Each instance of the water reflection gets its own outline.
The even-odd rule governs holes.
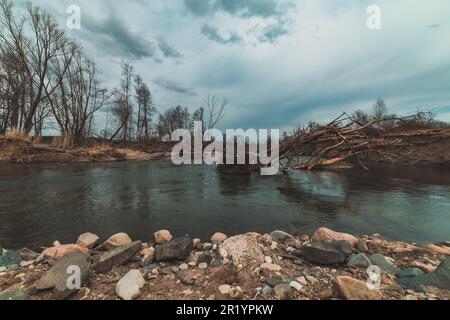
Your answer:
[[[167,228],[177,235],[189,233],[193,236],[208,239],[213,231],[221,231],[231,234],[250,231],[268,232],[274,229],[283,229],[293,233],[310,233],[318,227],[325,226],[339,230],[358,234],[381,233],[387,238],[420,242],[448,240],[450,232],[450,173],[445,170],[431,169],[398,169],[390,167],[381,167],[368,172],[356,170],[344,173],[332,172],[300,172],[272,177],[261,177],[257,175],[231,176],[219,174],[213,167],[195,166],[176,167],[166,162],[126,162],[97,165],[78,165],[52,166],[48,165],[18,166],[0,163],[0,243],[5,247],[18,248],[24,246],[38,247],[49,244],[56,239],[68,243],[73,242],[79,234],[88,231],[97,233],[104,238],[116,232],[126,232],[136,239],[149,240],[155,230]]]

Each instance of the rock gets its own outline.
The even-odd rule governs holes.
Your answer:
[[[400,269],[386,259],[383,255],[379,254],[374,254],[369,257],[369,258],[373,265],[380,267],[380,269],[386,272],[396,274],[401,271]]]
[[[236,287],[234,287],[229,290],[229,296],[233,299],[238,300],[243,298],[243,290],[238,286]]]
[[[219,259],[215,259],[210,263],[210,267],[218,267],[222,265],[222,261]]]
[[[381,292],[377,289],[370,289],[366,282],[361,281],[348,276],[338,276],[335,281],[337,290],[341,297],[347,300],[381,300],[382,296]]]
[[[20,253],[23,261],[32,261],[38,258],[39,256],[39,254],[27,248],[23,248],[25,249],[20,250]]]
[[[300,292],[303,288],[303,287],[300,283],[296,281],[291,281],[289,285],[296,290]]]
[[[106,250],[111,250],[115,248],[130,244],[132,241],[130,237],[125,233],[119,233],[112,236],[107,240],[103,243],[102,247]]]
[[[330,240],[345,241],[349,242],[352,247],[355,247],[356,245],[359,241],[359,239],[352,235],[345,233],[336,232],[330,229],[326,228],[319,228],[314,234],[312,238],[313,243],[314,242],[318,242]]]
[[[220,244],[228,238],[228,236],[222,233],[220,233],[218,232],[213,235],[210,240],[213,244]]]
[[[60,242],[60,241],[57,240],[53,242],[52,245],[54,247],[58,247],[62,245]]]
[[[397,278],[399,279],[404,278],[417,277],[423,275],[424,275],[424,273],[421,269],[415,268],[411,268],[403,270],[402,270],[396,274]]]
[[[268,285],[265,285],[262,290],[262,293],[265,295],[269,295],[273,293],[274,292],[272,287]]]
[[[414,277],[410,277],[399,279],[398,281],[401,286],[407,289],[417,290],[420,287],[426,287],[431,286],[442,289],[446,290],[450,290],[450,258],[447,258],[436,270],[436,271],[422,275]]]
[[[318,298],[323,300],[327,300],[333,297],[333,290],[330,288],[326,288],[318,293]]]
[[[231,289],[231,286],[229,285],[220,285],[218,289],[220,293],[224,295],[228,295]]]
[[[272,264],[273,263],[273,259],[271,257],[267,256],[266,256],[264,260],[265,260],[265,263]]]
[[[141,292],[141,288],[145,285],[145,280],[139,270],[130,270],[116,285],[116,292],[119,297],[124,300],[133,300],[140,296]]]
[[[95,234],[91,233],[87,232],[89,233],[85,233],[79,236],[77,241],[76,244],[89,249],[93,249],[98,243],[100,240],[100,238]]]
[[[433,265],[419,262],[418,261],[414,261],[412,264],[413,267],[420,269],[425,272],[428,273],[434,272],[437,269]]]
[[[202,253],[197,259],[197,263],[198,267],[199,265],[204,263],[208,266],[212,262],[213,258],[211,254],[207,253]]]
[[[347,241],[324,241],[320,242],[313,242],[309,244],[302,246],[300,250],[293,253],[298,256],[302,257],[309,262],[322,264],[327,265],[336,265],[345,263],[346,259],[352,254],[352,249],[350,245]]]
[[[74,274],[75,270],[71,270],[74,266],[78,267],[80,272],[81,285],[88,276],[91,263],[91,259],[88,254],[75,252],[71,252],[66,255],[56,262],[35,284],[35,288],[38,290],[44,290],[53,289],[55,298],[61,300],[68,297],[78,289],[74,288],[69,288],[67,283],[71,284],[70,279]]]
[[[271,236],[272,241],[278,242],[282,242],[288,239],[293,239],[295,238],[291,235],[283,231],[277,230],[274,231],[270,233],[270,238]]]
[[[302,286],[306,286],[308,283],[308,282],[304,276],[299,277],[297,278],[298,284],[299,282]]]
[[[206,251],[208,251],[213,249],[213,244],[209,243],[205,243],[202,245],[202,249]]]
[[[56,247],[52,247],[45,249],[42,253],[45,257],[51,259],[56,260],[60,259],[66,255],[70,253],[71,253],[75,252],[88,254],[89,250],[86,248],[76,244],[68,244],[64,245],[61,245]]]
[[[262,244],[267,247],[271,246],[271,245],[273,241],[270,235],[268,234],[264,234],[261,239]]]
[[[164,261],[170,261],[183,260],[187,258],[193,249],[193,243],[191,238],[187,234],[186,236],[172,240],[168,242],[162,244],[156,247],[155,252],[155,261],[159,262]]]
[[[219,283],[232,284],[236,281],[236,273],[231,268],[224,266],[222,266],[212,271],[210,278],[214,281]]]
[[[280,284],[286,284],[285,281],[278,277],[271,277],[266,280],[266,284],[272,287],[274,287]]]
[[[260,266],[261,271],[262,270],[267,270],[271,272],[279,272],[283,269],[280,266],[272,263],[265,263]]]
[[[426,247],[428,251],[434,252],[439,254],[450,255],[450,247],[446,246],[443,246],[439,244],[431,244]]]
[[[314,285],[319,282],[319,280],[313,276],[309,275],[306,275],[305,277],[310,284],[313,285]]]
[[[185,263],[181,263],[178,267],[180,270],[184,271],[189,269],[189,266]]]
[[[227,250],[223,248],[219,248],[219,252],[220,254],[223,258],[227,258],[229,255],[228,251]]]
[[[198,268],[201,269],[207,269],[208,268],[208,264],[206,263],[200,263],[199,265],[198,263]]]
[[[280,284],[276,286],[275,286],[274,290],[275,296],[276,296],[278,300],[289,300],[292,292],[292,289],[290,285],[286,284]]]
[[[367,268],[372,264],[371,261],[368,256],[364,253],[359,253],[361,254],[355,254],[350,257],[348,263],[347,261],[347,266],[351,267],[360,268]]]
[[[242,264],[247,267],[258,266],[264,262],[264,255],[262,250],[256,238],[252,236],[246,235],[238,235],[227,239],[221,244],[219,249],[225,249],[229,253],[229,257],[237,264]]]
[[[155,250],[153,247],[142,249],[140,253],[142,258],[141,257],[140,263],[141,267],[143,267],[147,266],[153,262],[154,258],[154,254]]]
[[[364,253],[368,252],[368,247],[366,243],[363,239],[359,239],[357,243],[354,246],[357,252]]]
[[[22,301],[29,300],[29,293],[26,289],[22,288],[18,289],[12,288],[13,289],[8,289],[4,291],[0,292],[0,301]]]
[[[141,241],[137,241],[126,245],[112,249],[112,250],[102,253],[94,257],[93,269],[100,273],[105,273],[112,269],[115,266],[119,266],[124,264],[129,261],[132,257],[138,253],[142,245]]]
[[[20,252],[12,250],[7,250],[9,251],[4,251],[2,255],[0,257],[0,267],[4,267],[7,269],[13,266],[19,266],[22,260],[22,258]]]
[[[174,238],[168,230],[161,230],[159,231],[154,233],[154,239],[156,244],[162,244],[170,241]]]

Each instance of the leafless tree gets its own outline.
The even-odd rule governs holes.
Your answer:
[[[208,95],[204,102],[206,106],[207,113],[206,118],[206,128],[207,130],[215,128],[218,123],[222,120],[225,115],[225,110],[228,103],[227,99],[222,99],[222,100],[215,96]]]

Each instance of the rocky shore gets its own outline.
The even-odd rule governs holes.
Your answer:
[[[424,248],[414,244],[386,241],[379,235],[357,237],[352,235],[321,228],[312,235],[293,236],[282,231],[275,231],[270,234],[249,233],[230,237],[221,233],[216,233],[206,242],[186,236],[174,238],[168,230],[162,230],[153,234],[151,242],[134,241],[125,233],[115,234],[101,244],[99,237],[91,233],[82,234],[75,243],[62,245],[57,241],[40,253],[25,249],[19,251],[0,249],[0,300],[47,300],[51,299],[88,300],[232,300],[325,300],[336,299],[359,300],[450,300],[450,242],[430,245]]]

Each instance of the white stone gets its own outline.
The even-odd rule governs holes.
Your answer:
[[[145,281],[140,271],[138,270],[130,270],[116,285],[116,292],[118,296],[124,300],[133,300],[138,297],[139,297],[141,293],[140,289],[145,285]]]
[[[179,269],[182,270],[187,270],[189,267],[187,264],[183,263],[179,265]]]
[[[276,242],[272,242],[271,247],[271,249],[275,250],[276,248],[277,250],[277,243]]]
[[[272,264],[273,262],[272,258],[268,256],[266,256],[265,259],[265,263]]]
[[[200,263],[198,266],[199,269],[207,269],[208,266],[207,263],[203,262],[204,263]]]
[[[303,288],[303,286],[299,283],[295,281],[292,281],[290,284],[290,286],[298,291],[301,291]]]
[[[230,285],[220,285],[218,289],[221,294],[228,295],[230,291],[231,287]]]

